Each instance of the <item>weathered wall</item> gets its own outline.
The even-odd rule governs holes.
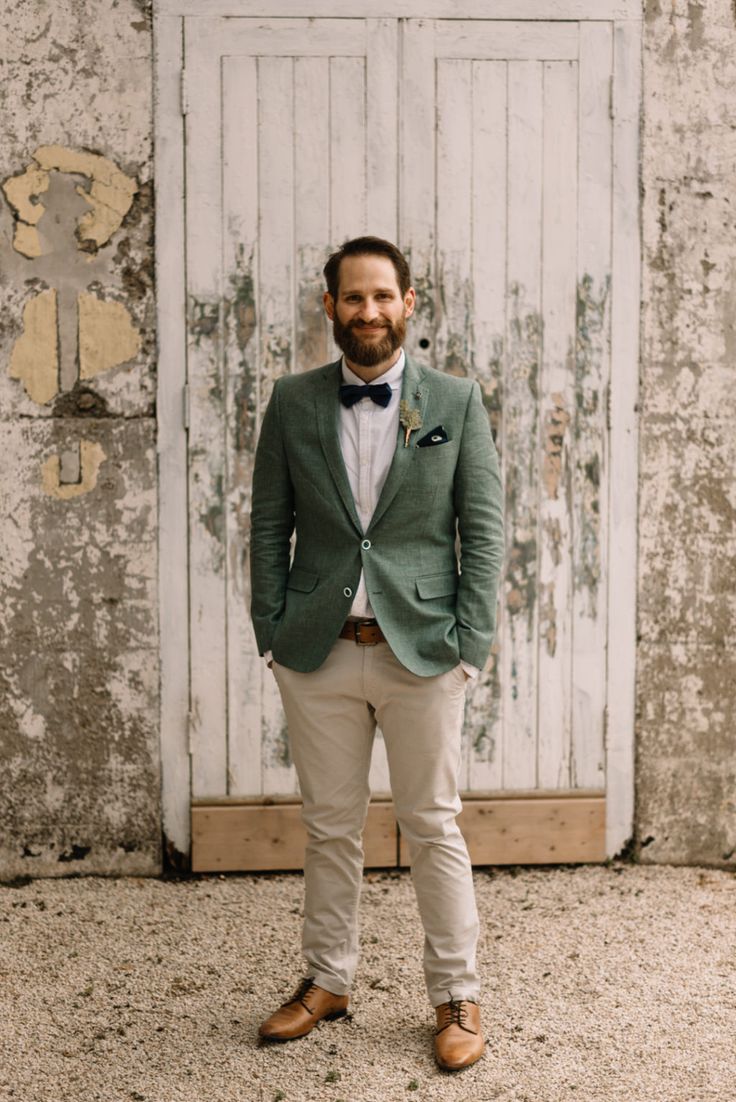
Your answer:
[[[158,872],[160,865],[154,328],[152,266],[150,11],[145,0],[4,0],[9,35],[1,105],[4,139],[0,153],[0,390],[4,471],[0,486],[0,877],[88,872]],[[736,208],[736,13],[731,0],[647,0],[644,33],[643,231],[644,235],[637,734],[637,841],[643,861],[736,862],[736,609],[735,562],[736,272],[733,243]]]
[[[736,254],[733,247],[736,216],[736,6],[729,0],[647,0],[645,25],[643,171],[644,301],[642,346],[637,781],[637,830],[642,860],[736,864],[736,496]]]
[[[150,12],[144,0],[5,0],[3,22],[8,30],[2,106],[3,143],[0,149],[0,416],[2,420],[3,477],[1,481],[0,635],[0,877],[101,872],[153,873],[160,868],[160,827],[156,573],[156,490],[151,118],[152,92]]]

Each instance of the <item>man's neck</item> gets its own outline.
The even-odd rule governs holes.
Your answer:
[[[368,383],[372,383],[389,370],[397,363],[401,355],[402,351],[400,347],[390,358],[376,365],[368,367],[359,364],[355,364],[346,357],[344,357],[347,367],[364,382]]]

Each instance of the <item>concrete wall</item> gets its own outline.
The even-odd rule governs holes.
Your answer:
[[[2,423],[0,602],[0,877],[102,872],[156,873],[161,865],[156,564],[155,345],[153,288],[151,27],[149,4],[132,0],[30,0],[3,5],[8,42],[3,80],[0,221],[0,415]]]
[[[0,230],[0,383],[4,476],[0,482],[0,512],[3,516],[0,588],[0,876],[157,871],[161,868],[156,577],[155,340],[153,289],[150,10],[145,0],[29,0],[12,5],[2,111]],[[644,268],[641,385],[640,553],[637,750],[637,851],[647,861],[733,863],[736,859],[736,673],[735,642],[736,266],[733,241],[736,212],[736,15],[729,1],[647,0],[644,34],[643,191]]]
[[[643,228],[644,239],[641,428],[637,781],[637,836],[642,861],[736,864],[736,525],[736,249],[736,9],[730,0],[647,0],[644,37]]]

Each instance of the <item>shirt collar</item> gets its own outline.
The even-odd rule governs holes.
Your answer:
[[[398,360],[389,370],[385,372],[374,381],[375,384],[388,383],[392,390],[399,389],[401,382],[405,364],[405,354],[402,347]],[[355,385],[371,385],[366,383],[348,367],[343,356],[341,359],[341,369],[343,382]]]

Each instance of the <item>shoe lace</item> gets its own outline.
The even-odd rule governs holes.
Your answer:
[[[314,978],[308,977],[301,981],[298,989],[294,994],[283,1006],[287,1006],[296,1003],[300,1003],[311,1016],[315,1011],[309,1007],[305,1001],[305,997],[311,989],[315,986]]]
[[[470,1029],[467,1023],[467,1005],[468,1001],[464,998],[459,998],[456,1001],[451,994],[449,1002],[444,1004],[443,1024],[434,1032],[440,1034],[452,1026],[457,1026],[462,1029],[467,1033],[474,1034],[476,1029]]]
[[[467,1019],[467,1000],[456,1000],[450,995],[450,1001],[445,1005],[444,1024],[435,1032],[440,1033],[451,1026],[456,1025],[469,1032],[473,1030],[468,1030],[466,1025]]]

